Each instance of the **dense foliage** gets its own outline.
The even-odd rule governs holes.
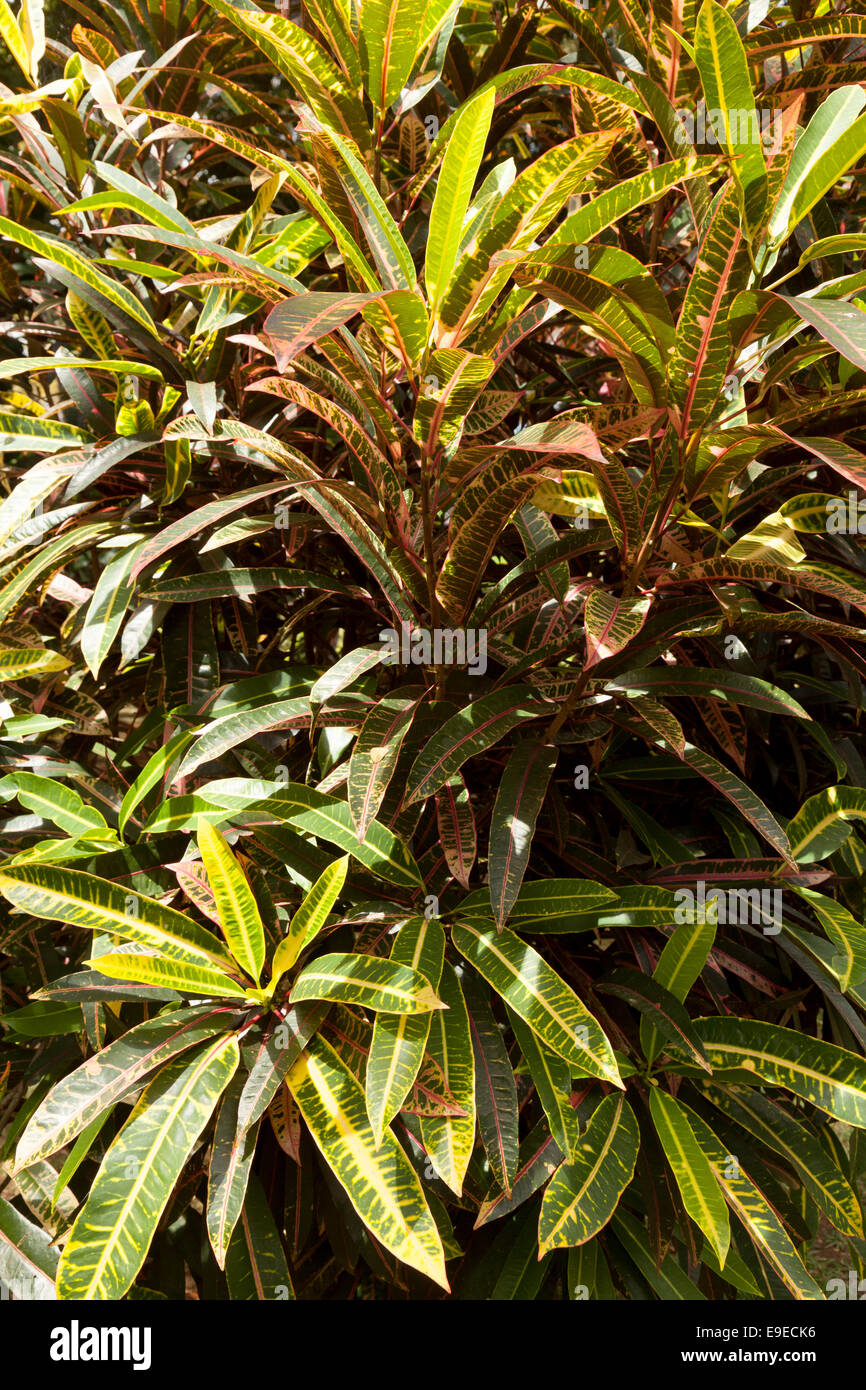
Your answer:
[[[823,1],[548,0],[516,6],[448,0],[292,0],[273,13],[245,0],[68,0],[69,35],[43,21],[42,0],[0,1],[0,29],[20,77],[0,90],[0,447],[0,799],[3,803],[0,1280],[16,1298],[823,1299],[866,1273],[862,1198],[866,1123],[866,748],[861,729],[866,599],[866,280],[860,166],[866,155],[866,5]],[[834,1230],[834,1286],[810,1264],[811,1241]]]

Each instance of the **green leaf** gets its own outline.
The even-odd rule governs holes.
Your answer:
[[[146,541],[142,540],[127,547],[101,571],[85,615],[81,639],[81,650],[88,668],[94,677],[98,677],[102,665],[118,632],[135,591],[130,573]]]
[[[866,16],[845,12],[838,12],[819,19],[784,24],[751,33],[749,59],[754,62],[762,60],[765,56],[784,51],[792,47],[800,49],[813,43],[829,42],[834,44],[847,37],[858,37],[866,34]]]
[[[305,101],[318,118],[333,128],[368,142],[368,125],[362,104],[352,92],[328,52],[312,35],[279,14],[265,13],[254,7],[241,9],[227,0],[208,0],[212,7],[255,44],[292,86],[301,92]]]
[[[568,309],[603,342],[618,360],[635,397],[642,405],[653,406],[662,404],[666,394],[663,357],[655,334],[659,327],[658,317],[651,323],[635,297],[603,278],[604,259],[611,259],[611,247],[588,248],[589,271],[598,270],[598,277],[573,268],[573,247],[556,248],[557,263],[548,265],[514,265],[514,274],[518,284],[529,286],[556,304]],[[608,460],[608,471],[615,469],[621,485],[623,477],[628,478],[622,465]],[[626,537],[633,540],[636,534],[630,527]],[[658,309],[658,302],[653,294],[653,308]],[[638,263],[628,258],[630,265],[636,268]],[[617,517],[612,507],[607,515]],[[629,496],[620,486],[621,497]]]
[[[825,858],[847,840],[851,833],[850,820],[866,818],[866,792],[856,787],[835,786],[818,793],[808,799],[789,823],[788,828],[792,856],[798,863],[809,864]]]
[[[808,246],[802,251],[798,265],[798,270],[816,259],[820,259],[838,254],[844,254],[849,251],[859,251],[866,247],[866,236],[862,233],[853,233],[845,235],[822,237]],[[839,89],[844,92],[851,89]]]
[[[193,832],[197,827],[200,819],[208,819],[215,823],[224,822],[230,818],[230,812],[223,808],[214,805],[195,795],[187,795],[178,797],[171,797],[159,804],[148,818],[143,828],[142,836],[160,835],[182,830]],[[235,962],[231,968],[237,968]]]
[[[287,783],[285,788],[250,807],[250,812],[292,825],[298,831],[314,835],[338,846],[387,882],[415,889],[424,884],[419,869],[403,840],[378,821],[370,821],[363,845],[358,842],[349,806],[346,802],[298,783]]]
[[[614,904],[617,900],[617,893],[590,880],[547,878],[522,885],[511,910],[510,917],[518,930],[525,930],[521,923],[523,919],[551,919],[551,925],[537,930],[568,931],[567,919],[576,918],[603,904]],[[476,915],[488,905],[489,897],[487,890],[481,889],[469,894],[455,909],[461,914]],[[656,890],[664,896],[665,903],[670,903],[672,911],[676,899],[664,890]]]
[[[714,0],[704,0],[697,21],[695,32],[696,59],[708,113],[720,113],[723,127],[719,134],[720,143],[731,159],[733,175],[738,187],[746,234],[753,237],[761,225],[766,209],[768,189],[766,166],[760,140],[760,131],[746,55],[733,18]]]
[[[321,133],[334,150],[339,176],[365,235],[385,289],[414,291],[416,284],[416,274],[411,254],[395,221],[362,163],[356,158],[348,141],[343,139],[332,130],[325,130]]]
[[[333,1000],[397,1014],[417,1014],[446,1007],[436,995],[428,980],[417,970],[375,956],[333,953],[319,957],[301,970],[290,995],[293,1004],[312,999]]]
[[[380,289],[373,272],[353,238],[345,229],[339,217],[332,212],[326,198],[321,197],[313,183],[296,167],[284,160],[242,140],[226,127],[177,113],[160,110],[155,115],[235,153],[253,165],[283,176],[286,188],[299,195],[302,203],[309,206],[316,216],[332,235],[346,262],[361,283],[374,292]],[[289,277],[278,274],[253,257],[242,258],[236,253],[229,254],[216,243],[208,254],[215,258],[224,257],[230,264],[239,265],[248,259],[251,269],[290,290],[298,287]],[[177,132],[168,128],[155,132],[156,139],[175,138]],[[206,245],[198,239],[198,254],[203,254],[201,248]],[[197,242],[190,238],[190,250]],[[360,129],[366,129],[366,121],[362,121]]]
[[[118,817],[119,834],[123,835],[132,812],[155,786],[167,779],[171,768],[195,736],[192,732],[182,729],[175,732],[162,747],[152,755],[128,789],[124,796]]]
[[[630,643],[640,631],[647,617],[651,604],[651,598],[623,598],[606,592],[599,588],[593,588],[587,596],[584,611],[584,621],[587,651],[586,667],[590,667],[607,658],[615,655]]]
[[[469,352],[461,348],[450,348],[430,352],[425,364],[425,386],[418,398],[413,423],[413,434],[428,455],[434,455],[439,448],[454,448],[461,435],[465,419],[481,390],[487,383],[495,367],[494,359]]]
[[[491,820],[489,854],[490,899],[498,926],[503,926],[517,898],[529,860],[535,825],[557,762],[557,749],[553,745],[530,740],[517,745],[511,754],[498,789]]]
[[[500,456],[485,468],[476,481],[463,491],[453,510],[449,526],[449,545],[436,586],[436,594],[444,610],[455,623],[464,622],[500,534],[511,517],[535,493],[536,477],[521,461]]]
[[[144,954],[107,953],[87,962],[111,978],[135,981],[198,995],[245,999],[249,992],[220,971],[208,969],[185,962]]]
[[[2,1021],[15,1032],[27,1037],[47,1037],[80,1032],[81,1025],[81,1014],[76,1006],[55,1001],[28,1004],[22,1008],[2,1015]]]
[[[111,527],[110,523],[96,522],[78,525],[41,548],[34,557],[7,577],[0,593],[0,621],[5,620],[25,598],[32,593],[36,584],[47,574],[56,572],[75,553],[91,545],[98,539],[102,539]],[[13,444],[4,445],[0,439],[0,447],[21,447]],[[44,451],[44,442],[39,449]]]
[[[69,660],[61,655],[44,648],[0,648],[0,681],[4,682],[27,678],[36,675],[50,674],[65,669],[71,664]]]
[[[806,553],[797,538],[793,527],[781,513],[777,512],[763,519],[755,528],[744,535],[724,552],[726,557],[750,561],[766,560],[784,565],[796,565],[806,558]]]
[[[0,893],[22,911],[43,918],[98,932],[107,931],[161,953],[171,960],[210,969],[235,970],[235,962],[215,936],[183,914],[139,894],[81,871],[46,865],[16,865],[0,872]]]
[[[160,558],[169,550],[188,542],[208,525],[223,520],[225,516],[246,508],[253,502],[286,490],[291,486],[288,482],[283,481],[238,491],[188,512],[152,537],[137,556],[132,572],[133,579],[154,561]],[[205,432],[201,430],[202,436],[206,438]],[[197,422],[193,422],[198,430]]]
[[[160,990],[149,986],[134,987],[112,980],[95,970],[80,970],[56,980],[48,987],[35,993],[34,998],[54,999],[72,1003],[119,1002],[135,1000],[180,1003],[180,997],[177,992],[169,989]]]
[[[92,435],[76,426],[32,415],[10,413],[0,411],[0,447],[5,450],[15,450],[21,452],[37,452],[43,454],[60,450],[65,446],[90,444],[94,441]]]
[[[538,1257],[536,1213],[533,1209],[519,1214],[500,1235],[486,1258],[493,1266],[495,1280],[488,1296],[489,1301],[529,1301],[539,1298],[553,1258],[551,1254]],[[520,22],[519,11],[510,22]]]
[[[295,1293],[280,1235],[261,1183],[255,1175],[250,1175],[241,1212],[224,1261],[230,1300],[294,1301]]]
[[[195,744],[177,771],[175,780],[185,778],[203,764],[220,758],[227,751],[263,733],[309,723],[309,698],[299,696],[220,716],[204,727],[195,737]]]
[[[136,1090],[145,1076],[183,1051],[227,1029],[235,1012],[223,1006],[203,1005],[160,1017],[137,1025],[63,1078],[47,1094],[30,1117],[18,1144],[15,1162],[17,1168],[22,1168],[63,1148],[97,1118],[107,1112],[119,1099]]]
[[[519,1113],[515,1078],[504,1040],[490,1006],[486,992],[472,973],[464,970],[461,976],[461,985],[466,1001],[472,1049],[474,1054],[475,1102],[480,1136],[495,1180],[507,1195],[511,1194],[519,1157]]]
[[[696,582],[739,581],[758,583],[766,582],[790,586],[832,597],[839,602],[851,604],[866,613],[866,590],[857,587],[848,579],[847,572],[827,567],[820,573],[802,564],[790,568],[764,561],[749,561],[723,556],[720,558],[682,567],[665,575],[660,582],[665,585]],[[796,617],[802,621],[803,614],[783,614],[789,623]],[[743,620],[747,622],[749,615],[743,613]]]
[[[209,1239],[218,1265],[223,1269],[233,1232],[243,1209],[258,1136],[259,1121],[243,1130],[238,1123],[238,1104],[245,1080],[241,1073],[236,1072],[221,1098],[218,1106],[208,1173],[206,1224]]]
[[[52,1196],[52,1208],[57,1207],[72,1178],[89,1154],[95,1140],[108,1119],[109,1111],[105,1110],[102,1114],[97,1116],[77,1138],[58,1175]]]
[[[45,1229],[55,1237],[66,1228],[78,1205],[77,1199],[69,1188],[65,1187],[58,1191],[59,1176],[56,1167],[48,1161],[41,1161],[30,1165],[16,1174],[16,1185],[19,1194],[31,1211],[40,1221]]]
[[[866,1061],[836,1045],[758,1020],[719,1016],[694,1020],[694,1025],[706,1048],[711,1065],[721,1081],[725,1071],[752,1072],[759,1084],[782,1086],[835,1118],[858,1128],[866,1127]]]
[[[707,1084],[702,1092],[717,1108],[768,1147],[781,1155],[799,1174],[813,1199],[835,1227],[848,1236],[863,1237],[863,1220],[858,1198],[845,1176],[815,1135],[772,1098],[755,1088],[728,1086],[722,1089]]]
[[[695,1032],[686,1010],[673,994],[663,987],[657,978],[647,976],[638,971],[623,967],[613,971],[598,987],[600,992],[608,993],[634,1004],[650,1019],[662,1036],[675,1043],[689,1056],[690,1062],[708,1072],[711,1070],[703,1045]]]
[[[458,262],[439,307],[438,319],[443,331],[437,336],[437,347],[453,347],[483,318],[512,274],[511,264],[492,261],[498,253],[527,251],[589,174],[605,157],[615,139],[609,132],[593,132],[575,138],[548,150],[521,172],[496,206],[489,225],[474,236]]]
[[[814,299],[776,295],[778,299],[790,306],[803,321],[812,327],[846,359],[861,370],[866,370],[866,312],[852,304],[828,298]],[[866,115],[862,119],[866,124]]]
[[[199,823],[197,834],[198,843],[225,937],[233,955],[246,973],[258,984],[260,979],[265,953],[264,929],[254,895],[223,834],[214,826],[203,820]]]
[[[287,932],[275,951],[268,990],[271,994],[277,982],[295,963],[302,950],[313,941],[323,926],[344,886],[348,868],[349,860],[347,856],[328,865],[307,893],[291,921]]]
[[[578,1247],[573,1247],[568,1251],[567,1274],[569,1298],[576,1301],[611,1299],[616,1296],[604,1255],[597,1240],[591,1240]]]
[[[716,936],[716,923],[706,919],[706,913],[703,919],[678,924],[663,948],[653,973],[653,980],[675,999],[682,1003],[705,966]],[[640,1042],[645,1057],[651,1065],[661,1046],[660,1034],[648,1015],[641,1019]]]
[[[114,189],[93,194],[65,206],[59,211],[64,217],[75,213],[103,208],[114,209],[124,208],[132,211],[157,227],[195,235],[195,226],[163,200],[153,195],[148,199],[133,192]]]
[[[360,9],[360,51],[366,86],[377,112],[381,115],[396,102],[411,73],[417,57],[423,54],[453,8],[456,0],[422,0],[421,4],[407,0],[365,0]]]
[[[328,1014],[329,1004],[316,1002],[292,1008],[270,1027],[261,1041],[239,1099],[238,1122],[240,1128],[245,1129],[256,1123],[265,1112],[309,1040],[317,1031]]]
[[[568,1157],[573,1153],[579,1134],[577,1115],[570,1102],[571,1080],[568,1063],[541,1043],[536,1035],[514,1011],[506,1006],[511,1026],[527,1064],[534,1085],[547,1119],[551,1135],[562,1154]]]
[[[441,1239],[415,1172],[395,1138],[386,1130],[378,1147],[367,1116],[364,1090],[328,1042],[315,1037],[289,1073],[287,1083],[316,1144],[358,1214],[375,1239],[404,1263],[422,1272],[448,1292]]]
[[[52,1301],[56,1300],[55,1279],[59,1256],[50,1233],[26,1218],[4,1198],[0,1198],[0,1285],[18,1301]],[[3,14],[0,10],[0,29],[3,28]]]
[[[72,1227],[58,1267],[57,1284],[59,1298],[73,1300],[121,1299],[129,1290],[143,1264],[158,1223],[186,1161],[240,1060],[237,1041],[232,1035],[205,1046],[193,1058],[169,1064],[152,1083],[107,1152],[87,1198]]]
[[[0,233],[69,273],[80,283],[96,291],[157,341],[162,341],[159,329],[138,298],[129,290],[104,274],[69,244],[55,239],[50,240],[4,217],[0,217]]]
[[[556,1248],[579,1246],[594,1237],[609,1221],[633,1175],[640,1144],[637,1122],[625,1097],[612,1095],[602,1100],[595,1110],[573,1158],[559,1167],[545,1190],[539,1221],[539,1251],[543,1253]]]
[[[447,1008],[432,1012],[427,1051],[444,1076],[447,1087],[464,1114],[444,1117],[421,1115],[421,1133],[428,1159],[444,1183],[459,1197],[474,1145],[476,1127],[475,1060],[468,1013],[459,980],[452,965],[446,960],[438,987],[440,997]]]
[[[717,1260],[710,1244],[705,1238],[700,1254],[700,1262],[735,1288],[755,1299],[763,1298],[763,1293],[751,1269],[734,1249],[729,1249],[723,1270]]]
[[[737,1163],[731,1164],[731,1156],[703,1120],[687,1106],[682,1105],[696,1140],[710,1162],[728,1203],[743,1224],[752,1241],[796,1299],[819,1300],[824,1297],[819,1287],[808,1273],[781,1222],[763,1194]]]
[[[124,359],[90,359],[77,356],[59,356],[49,357],[27,356],[0,361],[0,381],[21,375],[29,375],[66,368],[83,368],[89,372],[102,371],[119,376],[138,376],[149,380],[162,381],[163,375],[157,366]]]
[[[686,764],[700,773],[713,787],[730,801],[740,813],[783,857],[788,863],[792,862],[788,838],[785,832],[766,806],[747,784],[716,759],[687,743],[681,756]]]
[[[526,258],[528,263],[541,262],[546,248],[561,244],[583,245],[636,209],[654,202],[677,183],[703,179],[718,167],[717,157],[687,157],[662,163],[658,166],[594,194],[591,200],[566,217],[549,238],[540,252],[530,252]]]
[[[29,48],[18,22],[6,0],[0,0],[0,33],[10,52],[28,80],[31,78]]]
[[[376,1015],[367,1066],[365,1087],[367,1111],[378,1145],[385,1129],[400,1110],[414,1083],[423,1059],[431,1025],[432,1013],[390,1015],[380,1012]],[[396,937],[390,955],[390,962],[408,967],[423,976],[434,991],[438,989],[444,960],[445,938],[441,925],[435,918],[413,917],[403,924]]]
[[[463,919],[452,927],[452,943],[533,1030],[544,1043],[582,1073],[587,1072],[620,1088],[623,1084],[611,1046],[602,1029],[570,988],[533,948],[507,929],[498,932],[488,929],[484,920]]]
[[[675,349],[668,365],[668,378],[672,396],[681,412],[680,436],[686,438],[721,410],[723,414],[731,407],[721,396],[729,367],[733,347],[728,319],[736,295],[745,288],[749,271],[748,253],[740,230],[736,190],[730,186],[716,204],[706,228],[678,319]]]
[[[402,745],[418,705],[418,699],[393,695],[382,699],[371,709],[355,742],[349,762],[347,786],[348,803],[359,841],[363,841],[369,826],[378,812],[396,767]]]
[[[339,61],[353,90],[360,90],[363,84],[358,51],[358,42],[353,16],[349,7],[340,0],[310,0],[308,9],[316,26],[327,39],[334,57]]]
[[[175,576],[151,582],[141,589],[141,596],[162,602],[181,603],[196,603],[222,597],[248,598],[253,595],[275,589],[312,589],[330,593],[350,594],[349,588],[338,579],[299,569],[276,567],[259,567],[254,569],[234,568],[230,571]]]
[[[18,798],[22,805],[33,811],[41,818],[57,825],[70,836],[85,835],[92,831],[108,832],[107,823],[101,813],[84,802],[80,795],[71,788],[63,785],[50,778],[22,772],[14,774],[14,783]]]
[[[786,691],[762,679],[725,669],[707,669],[678,665],[674,674],[665,666],[636,669],[619,673],[605,680],[605,688],[656,696],[681,696],[696,699],[705,698],[758,709],[771,713],[786,714],[805,719],[811,718],[803,706]]]
[[[723,1268],[730,1243],[730,1229],[727,1207],[712,1166],[697,1141],[684,1109],[657,1085],[650,1088],[649,1103],[652,1120],[677,1183],[686,1211],[703,1232],[711,1244],[721,1267]]]
[[[400,290],[385,293],[370,300],[362,309],[362,316],[367,324],[373,329],[389,352],[402,361],[410,375],[414,375],[427,348],[429,327],[427,310],[424,300],[419,294]]]
[[[833,961],[833,968],[839,976],[839,987],[845,993],[851,986],[861,985],[866,977],[866,930],[842,904],[816,891],[798,886],[795,891],[808,903],[830,940],[840,953]]]
[[[425,267],[425,280],[429,302],[434,311],[445,294],[458,257],[461,232],[489,132],[495,99],[494,91],[490,88],[463,106],[456,119],[439,174],[428,227]]]
[[[517,725],[549,711],[549,707],[538,702],[532,687],[517,685],[482,696],[448,720],[427,744],[415,760],[409,773],[404,801],[405,806],[424,799],[443,787],[466,761],[494,745]]]
[[[544,1185],[563,1160],[563,1154],[550,1133],[548,1125],[542,1119],[521,1142],[518,1159],[518,1165],[511,1192],[507,1193],[494,1181],[482,1201],[475,1224],[478,1228],[511,1213],[526,1201]],[[578,1133],[577,1117],[574,1113],[574,1135],[576,1140]]]
[[[613,1214],[611,1226],[621,1244],[644,1278],[661,1300],[668,1301],[705,1301],[705,1297],[691,1280],[672,1256],[666,1255],[659,1264],[651,1251],[646,1230],[621,1207]],[[731,1262],[730,1255],[727,1263]]]
[[[781,245],[810,211],[866,149],[866,118],[860,115],[864,105],[863,91],[859,86],[844,86],[832,91],[817,109],[796,143],[784,184],[776,200],[767,228],[768,238],[773,245]]]
[[[330,699],[355,684],[365,672],[372,670],[383,660],[383,646],[362,646],[345,653],[314,682],[309,691],[309,702],[311,706],[319,706],[324,704]]]

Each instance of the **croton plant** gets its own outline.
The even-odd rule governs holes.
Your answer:
[[[0,799],[2,803],[0,1283],[13,1298],[819,1300],[865,1266],[866,1118],[866,744],[860,719],[866,676],[866,238],[860,169],[866,158],[866,3],[823,0],[290,0],[275,10],[244,0],[71,0],[45,22],[42,0],[0,0],[6,54],[0,87]],[[818,1235],[839,1269],[815,1266]]]

